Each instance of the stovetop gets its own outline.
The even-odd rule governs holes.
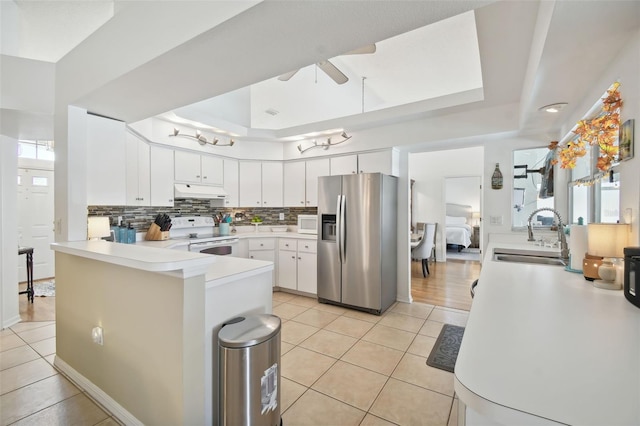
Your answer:
[[[205,216],[184,216],[171,219],[172,226],[169,232],[170,239],[177,240],[189,240],[190,243],[201,243],[205,242],[229,240],[238,239],[234,236],[222,236],[215,234],[215,224],[213,217]]]

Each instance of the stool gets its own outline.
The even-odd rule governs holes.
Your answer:
[[[28,302],[33,303],[34,298],[33,277],[33,248],[29,247],[18,247],[18,255],[26,254],[26,262],[27,284],[27,289],[24,291],[18,293],[20,294],[27,294]]]

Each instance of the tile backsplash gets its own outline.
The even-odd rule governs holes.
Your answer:
[[[167,213],[170,217],[185,216],[212,216],[218,213],[229,214],[237,225],[249,225],[252,217],[259,216],[265,225],[297,225],[297,216],[301,214],[317,214],[317,207],[311,207],[304,208],[294,207],[268,208],[235,208],[211,207],[210,200],[188,199],[176,199],[173,207],[158,207],[118,206],[88,206],[88,216],[109,216],[111,223],[117,223],[118,217],[122,217],[124,224],[130,223],[139,232],[145,232],[153,222],[158,213]],[[245,219],[241,221],[235,221],[235,213],[244,213]],[[284,213],[284,220],[279,220],[280,213]]]

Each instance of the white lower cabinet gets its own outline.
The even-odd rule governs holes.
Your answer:
[[[317,242],[312,240],[307,240],[282,238],[279,240],[278,261],[278,283],[279,287],[303,292],[313,294],[317,294],[317,256],[316,252]]]
[[[275,286],[278,266],[276,262],[275,242],[275,238],[255,238],[249,239],[249,258],[251,259],[269,261],[274,263],[272,285]]]

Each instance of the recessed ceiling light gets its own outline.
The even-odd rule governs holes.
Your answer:
[[[547,105],[540,108],[539,107],[539,111],[542,111],[550,113],[556,113],[563,109],[564,107],[568,105],[568,103],[560,102],[561,103],[556,103]]]

